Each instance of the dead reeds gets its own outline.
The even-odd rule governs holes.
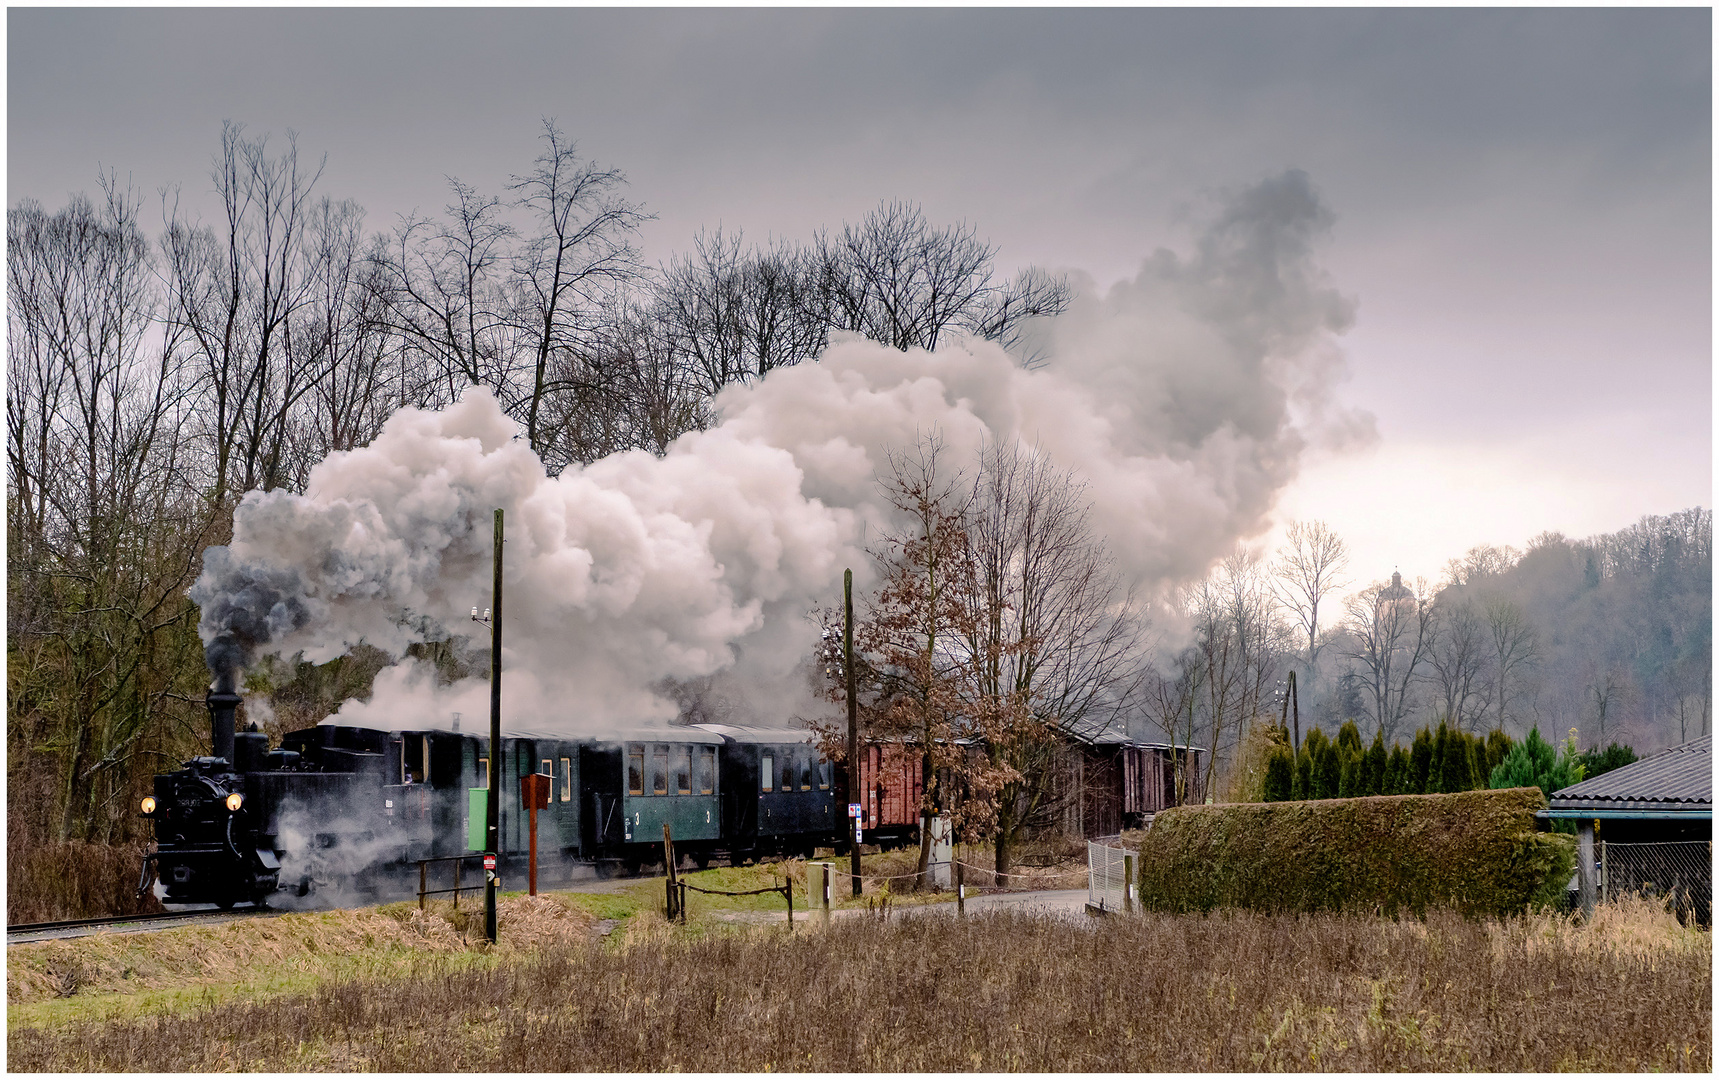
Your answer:
[[[1478,921],[1436,911],[1423,920],[1349,916],[1157,915],[1080,922],[999,912],[981,917],[837,920],[818,933],[770,927],[687,939],[650,919],[629,930],[622,948],[579,942],[462,966],[427,952],[391,979],[347,978],[267,1003],[232,1003],[137,1019],[40,1028],[14,1024],[7,1041],[13,1070],[282,1071],[1049,1071],[1711,1070],[1711,935],[1659,922],[1651,911],[1616,911],[1584,924],[1550,915]]]

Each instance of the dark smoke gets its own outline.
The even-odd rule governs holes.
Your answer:
[[[311,615],[303,601],[304,585],[298,570],[290,565],[236,562],[228,547],[216,546],[205,550],[203,572],[188,594],[201,610],[199,633],[205,641],[205,660],[217,683],[231,688],[239,672],[249,665],[265,645],[304,626]]]

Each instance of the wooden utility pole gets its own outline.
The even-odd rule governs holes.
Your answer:
[[[862,894],[860,845],[858,837],[864,814],[864,801],[861,795],[861,776],[857,710],[856,678],[853,654],[853,624],[852,575],[851,568],[844,571],[844,661],[848,723],[848,803],[859,806],[859,816],[853,819],[854,835],[850,838],[852,895],[857,899]]]
[[[488,790],[486,801],[486,863],[495,863],[494,868],[486,868],[485,931],[487,940],[493,944],[497,941],[497,885],[499,870],[499,804],[502,785],[501,708],[501,675],[504,517],[502,509],[496,508],[494,515],[493,605],[491,624],[492,633],[490,742]]]

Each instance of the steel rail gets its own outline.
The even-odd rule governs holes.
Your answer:
[[[168,922],[197,917],[215,915],[240,917],[264,913],[279,914],[273,908],[254,908],[242,910],[224,910],[214,905],[204,909],[171,911],[159,913],[10,925],[5,929],[8,936],[65,930],[98,928],[104,926],[163,921]]]

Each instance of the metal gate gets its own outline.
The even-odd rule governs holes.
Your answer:
[[[1129,891],[1128,871],[1132,853],[1128,849],[1088,841],[1087,846],[1089,870],[1089,905],[1100,910],[1121,912],[1128,907]]]

